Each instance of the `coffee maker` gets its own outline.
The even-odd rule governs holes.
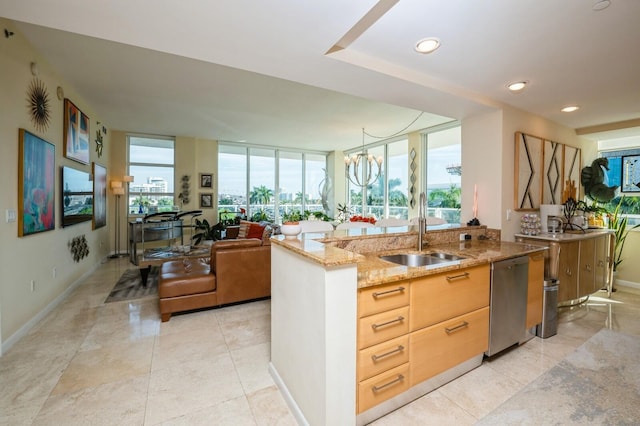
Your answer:
[[[560,220],[559,226],[555,219],[554,222],[554,229],[556,229],[555,233],[561,232],[562,228],[562,219],[564,208],[563,204],[540,204],[541,227],[542,231],[543,232],[549,233],[549,218],[552,217]]]

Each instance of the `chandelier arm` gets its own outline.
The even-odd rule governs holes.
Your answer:
[[[373,135],[367,132],[366,132],[363,127],[363,134],[364,134],[370,137],[380,139],[386,139],[397,136],[405,131],[419,119],[424,113],[425,112],[420,112],[416,118],[414,120],[401,130],[391,135],[385,136],[379,136]]]

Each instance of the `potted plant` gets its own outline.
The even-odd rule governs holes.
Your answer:
[[[301,227],[299,222],[302,218],[301,213],[296,210],[292,210],[294,211],[283,213],[283,223],[280,228],[280,232],[288,239],[292,239],[296,237],[301,231]]]
[[[197,232],[192,236],[195,245],[197,245],[204,241],[204,244],[212,244],[215,239],[216,226],[210,226],[209,222],[205,219],[201,221],[199,219],[195,219],[195,223],[194,227]]]
[[[609,219],[608,228],[614,230],[614,247],[613,270],[615,276],[618,267],[623,260],[622,254],[627,236],[629,231],[632,229],[638,228],[640,224],[638,224],[630,228],[627,228],[628,222],[628,216],[621,217],[621,207],[625,196],[622,196],[613,212],[609,214]]]

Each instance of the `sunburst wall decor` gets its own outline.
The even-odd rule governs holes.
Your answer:
[[[28,106],[31,119],[36,129],[42,132],[47,130],[51,118],[50,111],[49,95],[45,86],[41,80],[34,78],[29,86],[27,96]]]

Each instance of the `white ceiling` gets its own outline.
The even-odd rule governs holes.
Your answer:
[[[640,119],[640,24],[640,0],[611,0],[611,6],[599,12],[591,10],[595,0],[403,0],[317,1],[281,0],[263,1],[241,0],[133,1],[39,0],[0,0],[0,16],[17,21],[12,23],[97,112],[111,129],[170,135],[178,135],[320,150],[349,149],[361,144],[361,128],[384,137],[405,128],[421,111],[427,112],[409,130],[470,116],[507,104],[547,118],[573,129]],[[377,4],[382,11],[380,19],[364,27],[360,36],[333,54],[325,53]],[[416,40],[430,36],[441,38],[441,48],[431,55],[419,55],[412,50]],[[509,94],[504,85],[513,80],[528,80],[530,84],[522,94]],[[576,102],[582,108],[573,114],[560,113],[560,107]],[[640,127],[634,127],[623,134],[640,134]]]

